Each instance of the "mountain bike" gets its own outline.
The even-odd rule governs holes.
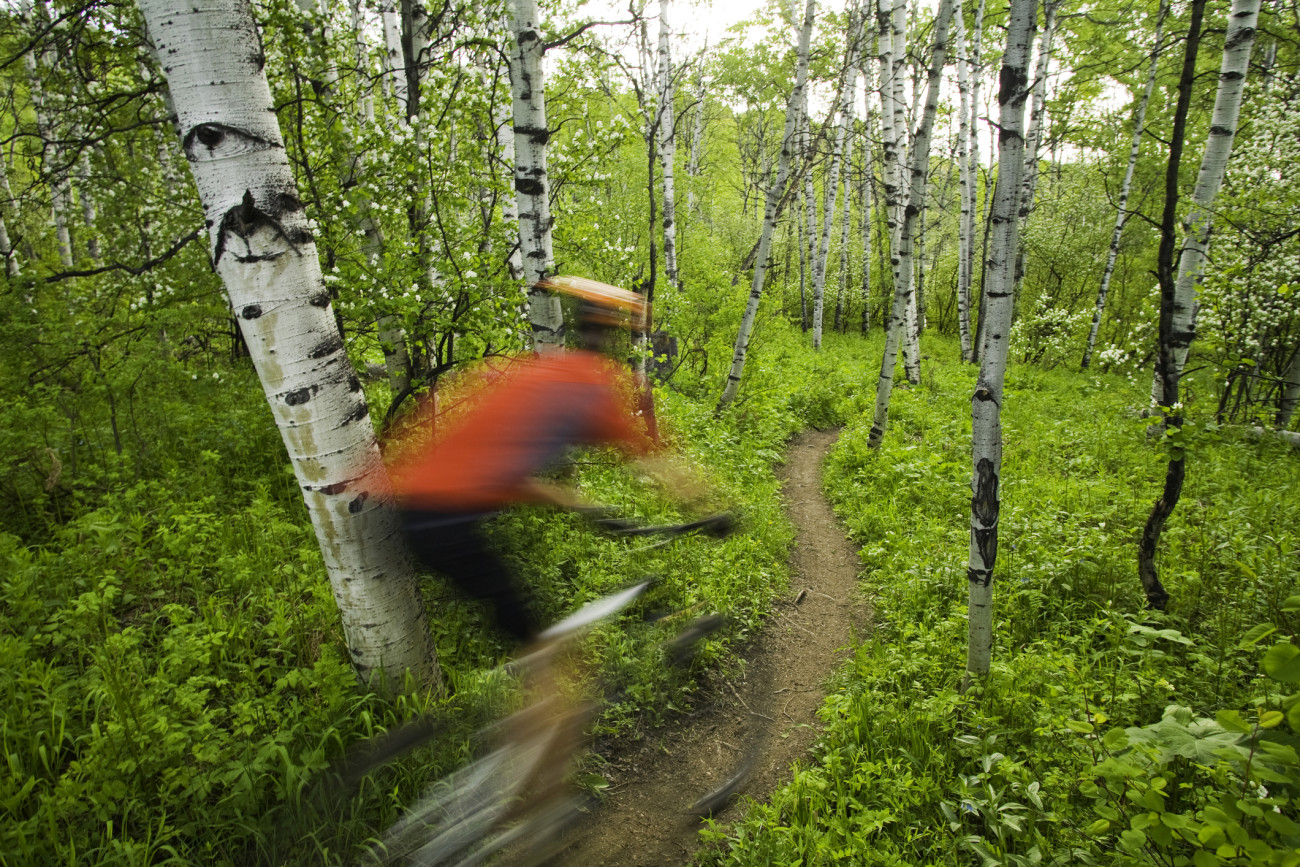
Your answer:
[[[385,830],[369,852],[369,863],[468,867],[484,863],[517,844],[526,844],[527,852],[515,852],[511,864],[538,864],[555,854],[562,832],[595,805],[591,797],[567,787],[565,772],[580,750],[582,733],[598,709],[592,701],[575,705],[545,693],[519,711],[480,730],[474,740],[485,747],[479,758],[430,784],[394,825]],[[610,620],[644,597],[660,579],[646,578],[585,605],[541,633],[536,644],[541,649],[506,664],[500,673],[526,680],[535,672],[546,668],[556,654],[567,652],[596,625]],[[438,726],[429,719],[418,719],[357,750],[339,769],[339,777],[345,788],[439,736]],[[699,642],[726,624],[723,615],[687,608],[650,619],[663,634],[661,642],[666,663],[679,666],[690,661]],[[592,516],[598,528],[626,537],[661,536],[665,538],[636,551],[649,551],[696,532],[721,538],[734,530],[734,517],[724,514],[689,523],[664,526],[640,526],[614,517]],[[703,814],[727,799],[743,781],[743,772],[682,811]]]

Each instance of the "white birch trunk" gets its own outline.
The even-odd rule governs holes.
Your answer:
[[[512,280],[518,282],[524,280],[524,271],[518,231],[519,221],[518,205],[513,182],[513,168],[515,164],[514,133],[506,106],[502,103],[494,119],[494,134],[503,164],[510,168],[509,182],[502,195],[502,221],[506,227],[514,227],[515,241],[507,258],[507,265]]]
[[[854,8],[851,12],[844,68],[839,86],[839,120],[832,149],[831,165],[825,181],[823,193],[823,211],[820,244],[813,266],[813,292],[814,302],[813,325],[813,347],[818,350],[821,346],[825,301],[825,287],[831,236],[838,193],[843,171],[845,144],[853,109],[853,95],[856,84],[856,54],[858,38],[858,13]]]
[[[663,189],[663,244],[665,260],[665,272],[669,283],[675,287],[678,282],[675,211],[675,177],[674,168],[676,144],[675,133],[674,93],[669,39],[668,0],[660,0],[659,73],[658,130]]]
[[[400,106],[399,117],[405,120],[408,95],[404,67],[400,18],[396,5],[392,0],[381,0],[379,7],[381,25],[384,37],[384,60],[381,77],[391,95]]]
[[[872,203],[872,188],[873,178],[872,171],[870,134],[864,137],[862,145],[863,157],[863,175],[861,192],[861,239],[863,255],[861,291],[863,310],[861,320],[861,332],[864,337],[870,332],[870,325],[871,271],[873,214]]]
[[[68,213],[71,207],[71,190],[67,172],[60,168],[61,156],[56,142],[57,134],[51,123],[45,97],[42,67],[49,66],[48,59],[38,60],[36,50],[25,52],[24,61],[28,73],[34,117],[38,134],[42,141],[42,167],[51,191],[51,216],[55,231],[57,247],[61,264],[66,268],[74,267],[73,248],[68,222]],[[49,19],[48,11],[44,0],[40,0],[33,7],[35,18],[39,26],[47,26]]]
[[[781,149],[775,183],[767,190],[764,218],[749,296],[734,346],[732,362],[725,387],[719,401],[719,409],[725,408],[733,401],[738,391],[747,355],[749,341],[762,293],[778,206],[788,177],[792,151],[795,141],[800,107],[803,103],[807,77],[809,48],[817,0],[807,0],[804,19],[799,38],[795,82],[787,108]]]
[[[973,474],[970,525],[967,682],[985,677],[989,673],[992,647],[993,578],[998,544],[1002,450],[1000,418],[1012,308],[1015,260],[1019,234],[1018,203],[1024,161],[1023,114],[1028,92],[1028,63],[1037,10],[1037,0],[1011,0],[999,92],[999,152],[998,175],[992,208],[993,231],[986,272],[988,306],[985,344],[982,348],[980,374],[972,399]]]
[[[979,282],[981,310],[984,280],[981,257],[976,256],[976,228],[980,223],[981,210],[979,195],[980,151],[978,125],[981,101],[982,79],[984,73],[982,53],[982,34],[985,0],[979,0],[970,43],[971,104],[969,169],[968,174],[970,208],[967,231],[970,242],[967,252],[967,271],[970,276],[972,300],[974,296],[977,262],[981,263]],[[981,336],[977,330],[972,336],[969,361],[973,363],[979,350]],[[986,209],[988,195],[986,190],[985,203]]]
[[[705,107],[707,95],[704,88],[703,71],[703,62],[700,62],[697,72],[696,89],[698,105],[694,114],[694,121],[687,172],[692,179],[699,178],[701,171],[701,163],[703,156],[704,136]],[[691,182],[688,192],[688,210],[694,212],[697,206],[696,199],[695,183]],[[704,50],[707,52],[707,42]]]
[[[971,149],[970,120],[970,87],[966,57],[966,37],[961,3],[954,9],[955,19],[954,42],[958,75],[959,105],[958,143],[956,157],[959,167],[960,205],[958,230],[959,246],[957,300],[959,332],[962,362],[971,362],[970,295],[972,282],[971,249],[973,242],[971,216],[974,206],[969,157]]]
[[[15,204],[8,178],[4,157],[0,154],[0,256],[4,257],[6,274],[10,277],[17,277],[20,273],[19,262],[11,241],[3,215],[12,215],[16,213]]]
[[[851,162],[852,150],[852,138],[845,141],[844,154],[844,170],[840,175],[844,186],[843,215],[841,226],[839,273],[839,284],[834,319],[834,328],[837,332],[842,330],[845,300],[847,292],[849,273],[849,241],[851,214],[850,178],[847,169]]]
[[[877,388],[874,418],[868,441],[870,447],[878,449],[886,429],[899,343],[904,340],[908,323],[906,318],[908,297],[914,298],[912,248],[927,189],[932,128],[937,111],[942,74],[947,48],[947,34],[955,0],[941,0],[936,15],[925,105],[911,150],[909,172],[909,186],[902,225],[898,233],[896,281],[892,310],[887,326],[885,345]]]
[[[1235,0],[1232,4],[1209,135],[1193,192],[1191,207],[1182,223],[1184,239],[1180,254],[1175,294],[1169,352],[1161,351],[1167,362],[1172,361],[1174,368],[1166,373],[1165,381],[1177,384],[1191,344],[1194,338],[1195,298],[1207,256],[1213,221],[1212,205],[1222,184],[1234,141],[1260,6],[1260,0]],[[1163,386],[1158,403],[1164,404]]]
[[[1034,207],[1040,145],[1045,122],[1044,118],[1046,90],[1052,52],[1056,11],[1060,0],[1047,0],[1044,4],[1044,23],[1039,42],[1032,89],[1031,113],[1025,145],[1025,156],[1026,164],[1023,172],[1018,213],[1022,232]],[[1019,297],[1025,269],[1026,251],[1022,246],[1017,252],[1013,306]]]
[[[1117,204],[1117,214],[1092,320],[1080,367],[1085,370],[1089,368],[1108,294],[1110,284],[1118,256],[1123,231],[1129,216],[1127,205],[1144,129],[1145,114],[1154,88],[1160,54],[1164,21],[1169,9],[1169,0],[1162,0],[1159,9],[1149,69],[1145,86],[1134,113],[1133,128],[1128,161]]]
[[[370,76],[370,68],[368,44],[364,36],[364,21],[362,13],[362,0],[350,0],[349,4],[353,36],[355,73],[359,82]],[[362,89],[358,105],[358,119],[362,125],[373,123],[375,118],[372,89],[367,87]]]
[[[146,0],[141,4],[150,32],[167,64],[164,68],[184,135],[183,144],[210,226],[212,259],[226,289],[282,436],[314,526],[340,613],[350,655],[362,679],[372,683],[380,676],[391,686],[399,688],[408,672],[421,686],[434,685],[438,677],[431,639],[414,576],[392,512],[382,507],[384,474],[362,389],[350,366],[323,284],[310,224],[303,211],[272,106],[258,35],[248,0],[209,3],[206,10],[178,10],[165,0]]]
[[[1297,406],[1300,402],[1300,345],[1293,352],[1287,371],[1284,376],[1278,411],[1275,421],[1275,427],[1279,429],[1286,429],[1290,424]]]
[[[102,264],[100,243],[96,230],[97,210],[91,190],[91,171],[88,148],[83,151],[78,163],[77,178],[77,191],[82,211],[82,219],[86,234],[85,242],[87,255],[95,266]]]
[[[542,65],[543,46],[536,0],[511,0],[511,39],[509,48],[515,155],[515,189],[519,196],[520,247],[523,260],[524,279],[529,291],[529,316],[535,350],[543,353],[562,350],[564,341],[563,319],[559,300],[553,293],[533,288],[538,281],[549,275],[553,267],[552,222],[550,207],[546,149],[549,138],[545,102],[545,84]]]

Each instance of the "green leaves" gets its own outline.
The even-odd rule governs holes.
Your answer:
[[[1261,664],[1264,671],[1271,679],[1283,683],[1295,683],[1300,682],[1300,649],[1289,643],[1277,643],[1265,653]]]

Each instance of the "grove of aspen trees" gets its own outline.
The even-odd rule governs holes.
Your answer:
[[[854,550],[865,622],[825,677],[815,745],[772,791],[753,792],[699,824],[693,864],[1300,865],[1300,3],[1295,0],[632,0],[624,5],[566,0],[8,0],[0,19],[0,865],[366,864],[374,841],[431,780],[466,763],[476,733],[517,701],[498,675],[512,650],[480,606],[411,564],[385,498],[385,437],[430,410],[454,418],[470,370],[573,343],[571,305],[534,284],[562,274],[630,288],[651,302],[652,327],[616,350],[649,378],[659,428],[741,519],[737,534],[638,551],[553,508],[515,507],[490,521],[490,534],[550,620],[649,571],[674,605],[725,613],[727,625],[680,671],[612,625],[584,642],[585,669],[619,689],[594,715],[576,786],[612,799],[598,753],[638,742],[711,704],[802,584],[789,559],[796,540],[777,475],[790,440],[805,429],[838,429],[820,484]],[[563,473],[588,496],[646,524],[682,521],[682,509],[604,450],[584,450]],[[436,741],[337,800],[320,796],[341,756],[416,717],[438,722]]]

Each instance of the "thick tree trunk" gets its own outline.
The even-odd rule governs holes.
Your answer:
[[[992,212],[994,231],[987,264],[987,340],[982,352],[980,374],[972,399],[973,466],[968,577],[968,647],[966,683],[985,678],[991,668],[993,581],[998,546],[1002,444],[1000,420],[1012,308],[1014,269],[1020,223],[1017,215],[1021,176],[1024,169],[1024,107],[1028,94],[1028,60],[1037,14],[1037,0],[1011,0],[999,90],[999,160]]]
[[[1117,204],[1117,214],[1088,337],[1080,366],[1085,370],[1089,368],[1112,277],[1117,260],[1123,231],[1129,216],[1127,205],[1140,148],[1144,127],[1145,114],[1154,88],[1161,48],[1163,24],[1169,9],[1169,0],[1162,0],[1158,14],[1147,80],[1134,114],[1133,127],[1128,161]]]
[[[414,576],[391,511],[382,507],[384,474],[361,387],[352,370],[324,288],[309,223],[300,204],[271,101],[256,26],[247,0],[208,4],[207,10],[178,10],[165,0],[145,0],[141,5],[150,31],[167,63],[165,71],[184,135],[183,143],[209,221],[213,264],[221,275],[305,497],[340,611],[349,652],[362,680],[400,687],[408,673],[421,686],[433,685],[439,679],[431,639]]]
[[[1182,223],[1183,243],[1174,280],[1168,262],[1160,262],[1161,298],[1159,341],[1159,366],[1165,431],[1178,432],[1183,420],[1179,389],[1183,363],[1194,336],[1195,285],[1199,282],[1206,257],[1212,221],[1212,206],[1222,182],[1233,145],[1261,0],[1234,0],[1231,8],[1210,131],[1193,192],[1191,208]],[[1184,451],[1175,442],[1172,446],[1163,491],[1153,508],[1140,539],[1138,553],[1138,573],[1150,606],[1163,610],[1169,597],[1158,577],[1155,558],[1164,526],[1178,503],[1186,472]],[[1184,79],[1180,83],[1179,108],[1183,103],[1183,81],[1194,77],[1194,56],[1184,65]],[[1200,0],[1193,7],[1194,29],[1199,30],[1198,9]],[[1188,34],[1188,54],[1194,54],[1193,38]]]
[[[539,352],[559,351],[564,343],[563,319],[558,297],[552,293],[533,288],[538,281],[549,275],[554,266],[546,150],[550,134],[546,116],[544,75],[542,65],[543,49],[536,0],[511,0],[511,29],[513,37],[509,46],[516,160],[515,171],[515,189],[519,196],[520,245],[524,264],[524,280],[529,289],[529,310],[534,346]]]
[[[952,15],[954,0],[941,0],[935,18],[925,106],[911,149],[906,202],[903,222],[898,235],[896,280],[892,314],[887,325],[886,340],[877,388],[874,418],[868,441],[869,447],[878,448],[884,438],[900,336],[907,326],[905,316],[909,297],[916,297],[913,286],[914,266],[912,249],[928,184],[931,133],[937,112],[942,73],[947,51],[947,32]]]
[[[816,6],[815,0],[807,0],[804,20],[800,31],[794,87],[787,108],[781,150],[775,183],[767,190],[764,218],[749,296],[734,346],[732,362],[718,408],[723,409],[735,399],[743,373],[749,341],[762,293],[777,211],[788,177],[791,156],[807,79],[809,47]]]

